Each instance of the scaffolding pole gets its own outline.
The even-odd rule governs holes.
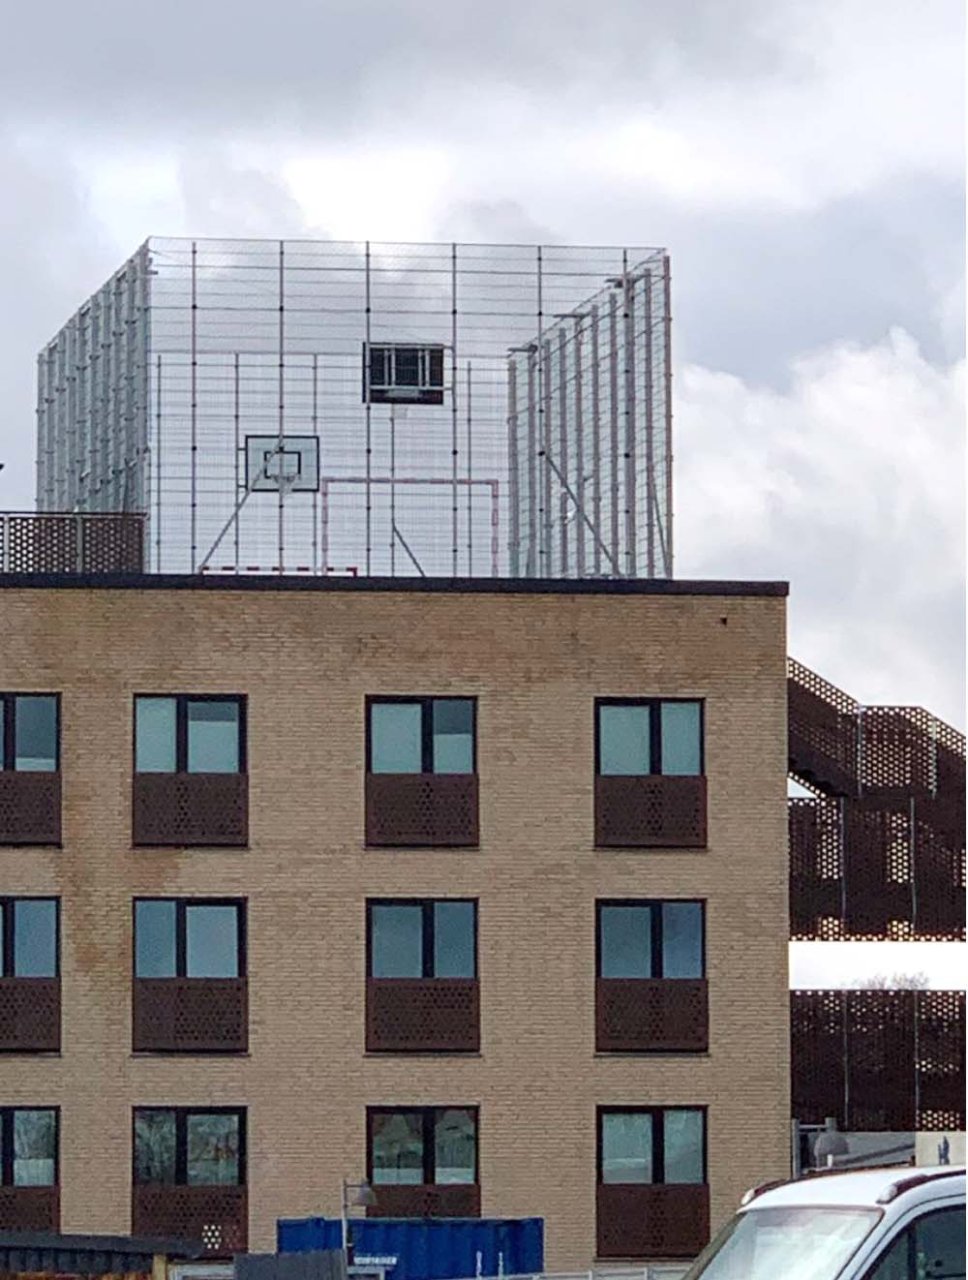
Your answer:
[[[196,572],[197,542],[197,456],[198,452],[197,433],[197,362],[197,242],[192,240],[191,251],[190,338],[190,432],[191,436],[190,449],[190,568],[192,573]]]
[[[451,249],[451,393],[452,455],[452,575],[455,579],[458,575],[459,518],[458,503],[458,367],[457,351],[458,331],[457,296],[457,244],[452,242]]]
[[[278,442],[277,450],[278,462],[278,501],[277,568],[280,575],[284,573],[285,563],[285,425],[285,241],[280,239],[278,250]]]
[[[656,509],[653,392],[653,331],[652,310],[653,300],[651,271],[647,270],[644,275],[644,369],[646,484],[646,547],[647,575],[650,579],[655,577]]]

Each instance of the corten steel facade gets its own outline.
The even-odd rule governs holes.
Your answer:
[[[37,505],[41,512],[133,512],[146,516],[145,565],[153,571],[353,573],[396,576],[671,577],[672,541],[669,259],[662,249],[150,238],[73,316],[39,356]]]
[[[127,580],[5,579],[0,685],[18,717],[26,691],[58,694],[59,844],[0,848],[2,893],[59,902],[59,1054],[40,1042],[0,1055],[0,1123],[18,1108],[55,1108],[59,1137],[55,1188],[0,1188],[0,1200],[68,1231],[193,1235],[217,1251],[273,1248],[276,1218],[338,1214],[341,1178],[374,1177],[380,1212],[543,1216],[549,1269],[586,1268],[594,1258],[688,1256],[749,1185],[787,1173],[790,1118],[787,966],[785,586],[781,584],[408,582],[402,580],[174,579],[153,575]],[[653,783],[618,844],[600,809],[612,801],[595,783],[615,778],[616,724],[650,725]],[[237,968],[222,978],[191,976],[192,912],[214,905],[237,925]],[[375,958],[382,909],[404,902],[424,923],[416,977],[388,977]],[[232,1128],[232,1185],[189,1185],[192,1123],[202,1111],[223,1134],[244,1107],[244,1129]],[[216,714],[237,727],[236,772],[191,772],[192,728]],[[384,723],[397,723],[400,697],[425,731],[418,773],[384,771]],[[388,1181],[375,1145],[400,1119],[425,1138],[418,1174]],[[624,976],[614,926],[630,919],[651,931],[652,974]],[[164,917],[177,938],[170,973],[144,971],[138,935]],[[150,1171],[169,1149],[145,1147],[133,1184],[133,1110],[140,1132],[170,1134],[174,1186]],[[459,919],[467,931],[465,967],[442,964],[436,946]],[[677,942],[688,919],[702,974],[688,978]],[[472,1157],[437,1141],[452,1125],[476,1135]],[[678,784],[702,778],[684,805]]]

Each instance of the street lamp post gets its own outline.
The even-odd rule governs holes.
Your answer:
[[[351,1248],[349,1224],[349,1212],[351,1208],[358,1207],[368,1208],[376,1204],[376,1195],[366,1178],[356,1184],[343,1178],[341,1186],[341,1235],[342,1249],[347,1266],[350,1262],[350,1252]]]

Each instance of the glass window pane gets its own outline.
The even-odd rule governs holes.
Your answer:
[[[475,904],[471,902],[442,902],[434,903],[434,976],[440,978],[475,978]]]
[[[152,1108],[140,1108],[135,1111],[133,1173],[135,1182],[141,1184],[174,1184],[176,1175],[176,1118],[173,1110]]]
[[[643,705],[605,705],[599,705],[599,774],[606,776],[635,776],[651,773],[650,728],[650,707]]]
[[[422,706],[418,703],[401,703],[380,702],[371,704],[371,769],[373,773],[422,773]]]
[[[418,386],[420,381],[420,349],[415,347],[397,347],[394,352],[395,360],[395,375],[394,382],[396,386]]]
[[[49,695],[17,695],[14,725],[15,741],[15,769],[22,771],[55,771],[57,767],[57,725],[56,698]]]
[[[56,1179],[56,1114],[52,1109],[36,1110],[16,1109],[13,1114],[13,1181],[15,1186],[53,1186]]]
[[[602,1162],[601,1181],[606,1184],[643,1184],[652,1182],[652,1116],[647,1113],[608,1113],[602,1114]]]
[[[193,773],[237,773],[240,767],[239,738],[239,703],[233,700],[218,701],[189,701],[187,711],[188,756],[187,771]]]
[[[421,1112],[376,1113],[371,1119],[371,1154],[373,1185],[420,1185],[424,1183],[423,1162],[423,1128]]]
[[[235,978],[239,976],[239,911],[234,905],[207,905],[200,904],[186,906],[186,976],[193,978]]]
[[[433,703],[433,771],[439,774],[468,774],[473,772],[474,764],[473,739],[473,705],[470,699],[435,699]]]
[[[149,697],[138,697],[136,701],[136,772],[174,772],[176,768],[176,702],[175,698]]]
[[[383,347],[370,347],[370,387],[384,388],[388,383],[388,349]]]
[[[663,978],[703,978],[703,910],[701,904],[666,902],[662,908],[662,948]]]
[[[374,904],[371,908],[370,924],[371,930],[371,976],[375,978],[418,978],[423,976],[423,909],[418,905],[390,904]]]
[[[188,1114],[186,1122],[186,1137],[187,1185],[239,1185],[240,1169],[240,1117],[234,1113],[224,1114]]]
[[[152,900],[135,902],[135,973],[137,978],[167,978],[176,976],[176,903],[171,900]]]
[[[57,973],[57,904],[54,900],[23,899],[14,901],[14,977],[55,977]]]
[[[472,1111],[465,1109],[441,1109],[435,1113],[435,1155],[434,1178],[436,1184],[474,1184],[476,1177],[476,1118]]]
[[[665,702],[661,706],[662,771],[664,775],[700,775],[702,771],[701,756],[701,725],[700,704],[696,702]]]
[[[600,978],[652,978],[651,908],[645,905],[613,906],[601,906],[599,919],[600,937]]]
[[[937,1210],[926,1214],[915,1222],[914,1227],[916,1257],[919,1265],[924,1265],[928,1277],[950,1277],[954,1280],[958,1280],[966,1274],[966,1209],[962,1206]]]
[[[704,1180],[704,1114],[697,1110],[676,1109],[664,1111],[664,1183],[676,1183],[701,1184]]]

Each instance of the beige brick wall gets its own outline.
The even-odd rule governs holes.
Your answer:
[[[597,1104],[708,1104],[713,1223],[730,1213],[746,1185],[787,1171],[789,1119],[787,980],[785,600],[774,597],[333,592],[5,589],[1,594],[0,689],[51,689],[63,693],[64,849],[0,849],[0,886],[4,893],[58,893],[63,899],[63,1054],[58,1058],[0,1058],[0,1104],[60,1104],[62,1111],[62,1228],[76,1233],[129,1230],[131,1107],[138,1104],[247,1105],[249,1126],[250,1248],[271,1249],[276,1218],[338,1213],[340,1178],[363,1175],[367,1104],[479,1104],[483,1214],[544,1216],[549,1269],[587,1267],[594,1253],[595,1111]],[[132,1056],[130,1049],[131,898],[137,895],[244,895],[249,899],[250,1056],[237,1059]],[[468,895],[479,898],[483,1052],[477,1058],[367,1057],[363,1051],[364,899],[397,895]],[[248,696],[251,847],[246,850],[134,851],[129,843],[133,692],[245,692]],[[707,1057],[595,1057],[593,1040],[594,901],[607,895],[706,898],[711,1049]],[[480,851],[368,851],[361,843],[365,694],[412,693],[477,695],[482,838]],[[593,698],[690,694],[705,698],[710,847],[704,852],[596,852],[592,846]]]

